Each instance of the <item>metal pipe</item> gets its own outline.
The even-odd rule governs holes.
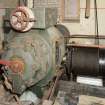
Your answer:
[[[65,36],[65,38],[87,38],[92,39],[96,39],[96,36],[94,35],[82,35],[79,34],[75,35]],[[99,35],[101,36],[97,37],[97,39],[105,39],[105,35]]]
[[[56,78],[53,88],[52,87],[51,93],[49,99],[50,100],[51,100],[55,92],[55,90],[57,86],[59,79],[63,73],[65,71],[63,70],[59,70],[59,71]]]

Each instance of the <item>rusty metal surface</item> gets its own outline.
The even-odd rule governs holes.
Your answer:
[[[21,102],[21,104],[20,104],[16,102],[5,102],[1,101],[0,104],[1,105],[35,105],[31,102]]]
[[[97,77],[100,76],[100,78],[104,78],[105,70],[105,60],[104,62],[105,58],[104,60],[105,56],[105,48],[101,47],[101,48],[98,46],[87,46],[77,45],[73,44],[75,45],[70,45],[68,46],[67,44],[68,51],[69,53],[67,55],[67,59],[66,63],[67,69],[66,69],[69,74],[69,76],[72,72],[73,76],[77,77],[75,76],[81,75],[90,76],[91,78],[91,76],[95,77],[93,76]]]
[[[0,64],[8,67],[15,73],[21,73],[22,74],[24,70],[24,62],[20,59],[13,59],[12,61],[4,60],[0,60]]]
[[[25,69],[21,75],[19,76],[14,75],[16,76],[10,75],[12,76],[15,84],[14,85],[15,87],[19,87],[16,85],[20,85],[20,89],[23,82],[22,84],[20,83],[22,81],[25,81],[25,83],[28,87],[36,83],[41,80],[41,79],[45,77],[46,73],[51,69],[51,60],[50,62],[51,54],[51,49],[47,42],[39,35],[34,37],[34,32],[32,32],[32,34],[31,32],[29,36],[29,33],[25,33],[28,35],[19,35],[19,37],[14,38],[12,42],[10,43],[9,48],[10,50],[5,53],[7,53],[5,57],[7,60],[22,59],[24,64],[24,67],[21,68],[25,68]],[[17,81],[21,81],[19,82],[17,83],[19,84],[15,83]],[[19,89],[16,89],[16,91],[19,90]],[[13,66],[12,68],[14,68]],[[17,76],[17,80],[16,78]]]
[[[35,16],[36,22],[32,28],[32,30],[27,30],[27,32],[21,31],[21,29],[24,30],[29,22],[33,22],[29,18],[27,13],[19,8],[15,10],[16,5],[15,7],[15,2],[11,5],[14,5],[14,6],[9,5],[7,2],[8,6],[4,7],[5,11],[5,15],[2,20],[4,24],[2,25],[4,29],[5,39],[4,47],[5,51],[6,52],[2,55],[2,59],[5,60],[10,61],[9,70],[7,70],[7,74],[4,74],[5,81],[10,79],[10,83],[12,84],[12,89],[9,89],[14,93],[21,94],[25,89],[30,87],[34,85],[37,85],[41,87],[46,86],[56,73],[56,68],[59,67],[62,61],[63,56],[65,52],[64,45],[64,38],[61,32],[56,28],[54,26],[57,22],[57,8],[53,7],[36,7],[31,9],[33,12]],[[12,16],[16,18],[17,20],[15,24],[15,22],[11,21]],[[60,43],[58,45],[58,53],[56,50],[56,43]],[[20,12],[21,16],[17,16],[16,12]],[[16,24],[17,24],[20,23],[21,27],[16,27]],[[7,87],[9,86],[9,81],[6,81]],[[19,6],[18,2],[17,5]],[[55,58],[58,57],[57,59]]]
[[[71,96],[71,94],[64,91],[59,91],[55,100],[54,105],[77,105],[79,96],[75,95],[72,94]]]
[[[66,37],[70,37],[70,33],[67,27],[61,24],[57,24],[56,27],[64,36],[65,38],[65,44],[66,46],[69,42],[69,38]]]
[[[11,19],[11,21],[10,20],[11,24],[15,29],[20,31],[25,29],[27,26],[29,22],[25,22],[25,20],[29,20],[29,15],[24,9],[18,8],[14,11],[13,10],[13,14],[12,12],[10,19]],[[16,27],[16,26],[19,22],[21,25],[21,27]],[[13,18],[14,18],[15,17],[17,21],[15,23],[12,19]],[[21,13],[21,16],[18,16],[20,15],[16,13]]]
[[[51,81],[51,79],[56,71],[57,64],[59,66],[62,60],[64,53],[64,39],[62,34],[54,27],[51,27],[45,30],[31,30],[30,32],[26,33],[17,33],[11,32],[10,35],[14,34],[13,33],[17,35],[9,43],[6,49],[9,49],[3,55],[2,57],[3,59],[12,61],[13,64],[9,71],[8,74],[9,72],[8,78],[12,78],[13,86],[15,89],[12,91],[20,93],[27,87],[33,86],[34,85],[38,82],[40,81],[40,86],[47,84],[50,79]],[[59,55],[58,62],[56,65],[56,55],[55,50],[56,52],[56,48],[55,44],[57,40],[59,43],[60,54]]]
[[[59,91],[63,91],[69,93],[70,94],[83,95],[87,95],[94,96],[98,97],[105,98],[105,88],[103,87],[94,86],[81,84],[75,82],[65,81],[60,81],[59,84],[59,89],[58,87]]]
[[[10,23],[12,27],[13,28],[18,31],[23,32],[29,31],[33,26],[35,21],[35,18],[33,12],[30,10],[32,9],[30,9],[25,6],[21,6],[17,7],[14,11],[12,11],[10,18]]]
[[[34,103],[30,101],[21,101],[20,98],[21,97],[19,97],[15,94],[10,94],[12,93],[8,91],[2,83],[1,81],[0,84],[0,105],[34,105]],[[35,103],[35,105],[36,105],[36,104]]]

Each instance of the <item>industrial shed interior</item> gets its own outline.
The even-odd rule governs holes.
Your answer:
[[[0,105],[105,105],[105,0],[0,0]]]

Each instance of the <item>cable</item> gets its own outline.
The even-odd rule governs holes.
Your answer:
[[[98,25],[99,27],[98,23],[98,19],[97,6],[97,0],[94,0],[95,10],[95,21],[96,33],[96,41],[98,41],[97,43],[99,46],[99,29]]]

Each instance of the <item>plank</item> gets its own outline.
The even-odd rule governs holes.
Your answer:
[[[94,97],[92,96],[81,95],[79,98],[79,102],[78,105],[105,105],[105,98]]]

